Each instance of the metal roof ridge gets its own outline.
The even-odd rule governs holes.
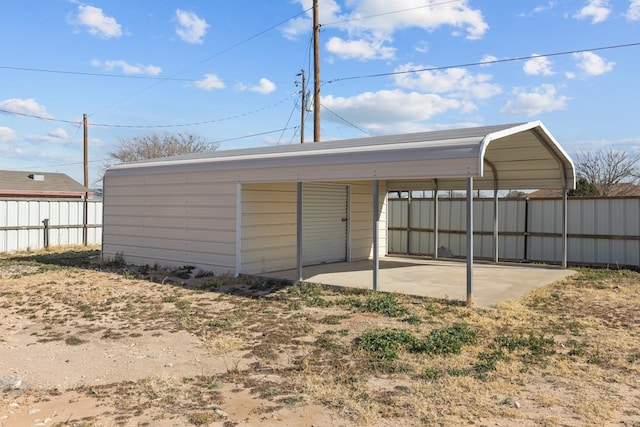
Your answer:
[[[361,151],[362,147],[369,147],[368,152],[372,152],[406,148],[417,148],[418,143],[422,149],[429,145],[435,148],[447,147],[453,141],[481,141],[491,134],[527,124],[519,123],[512,124],[493,125],[401,134],[384,135],[371,137],[326,141],[317,143],[295,144],[267,147],[253,147],[249,148],[188,154],[115,165],[110,168],[117,169],[125,169],[135,167],[148,167],[166,165],[166,166],[185,163],[201,163],[237,160],[247,160],[259,158],[289,157],[344,153]],[[444,138],[434,139],[427,137],[441,134]],[[465,132],[472,132],[472,135],[456,135]]]

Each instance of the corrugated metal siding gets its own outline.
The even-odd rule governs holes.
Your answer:
[[[568,262],[581,264],[640,265],[640,198],[602,199],[568,199]],[[562,256],[562,201],[555,199],[533,199],[528,201],[516,199],[500,199],[499,204],[499,258],[504,259],[560,263]],[[433,255],[433,200],[415,199],[411,201],[411,224],[407,222],[408,199],[390,199],[390,229],[391,243],[390,252]],[[448,247],[457,257],[466,254],[466,241],[463,233],[465,229],[465,200],[441,198],[440,203],[439,245]],[[493,200],[474,200],[474,221],[476,234],[474,238],[474,255],[484,258],[493,258]],[[408,238],[412,245],[407,249]],[[415,230],[408,231],[408,226]]]
[[[570,235],[568,257],[570,262],[591,263],[601,263],[615,265],[640,265],[640,199],[630,199],[598,199],[570,200],[568,207],[569,226],[568,231]],[[623,236],[635,236],[636,240],[620,238]],[[607,239],[599,238],[603,236],[614,236],[615,238]],[[577,237],[573,235],[592,236],[590,237]]]
[[[562,259],[562,241],[560,237],[537,235],[541,233],[562,235],[562,200],[533,200],[528,205],[528,219],[527,230],[530,234],[527,239],[527,258],[531,260],[549,262],[557,261]],[[572,228],[573,219],[569,216],[568,229]]]
[[[26,200],[5,200],[0,200],[0,252],[9,252],[25,250],[35,250],[44,248],[44,240],[43,219],[49,219],[49,246],[75,245],[83,243],[83,223],[84,201],[75,199],[71,200],[60,199]],[[87,201],[88,217],[87,221],[90,226],[87,231],[87,244],[100,244],[102,237],[102,230],[100,226],[102,222],[102,202],[98,200]]]
[[[103,255],[106,259],[121,254],[127,262],[138,264],[158,264],[168,266],[194,265],[221,274],[234,271],[235,257],[236,185],[231,183],[220,184],[212,181],[206,172],[175,174],[153,174],[136,177],[135,181],[127,177],[108,177],[105,187],[105,227],[103,249]]]
[[[357,181],[351,183],[350,224],[350,261],[369,259],[373,254],[373,215],[372,211],[373,197],[373,183],[370,181]],[[387,191],[386,181],[379,181],[379,201],[380,205],[379,210],[380,215],[379,220],[379,253],[381,257],[387,253],[387,222],[388,215],[386,199]]]
[[[297,230],[296,224],[297,194],[297,188],[294,182],[284,184],[243,184],[242,189],[242,272],[246,274],[256,274],[273,271],[295,268],[297,256],[296,242]]]
[[[499,225],[498,229],[500,232],[498,241],[499,247],[499,258],[510,260],[522,260],[525,256],[525,238],[524,234],[527,205],[527,201],[515,199],[499,200]]]
[[[243,184],[242,229],[242,272],[250,274],[296,268],[296,184]],[[372,253],[372,191],[373,187],[371,182],[344,182],[335,184],[349,188],[348,236],[348,260],[368,259]],[[380,182],[380,254],[385,255],[387,248],[387,212],[385,203],[386,187],[385,182]]]

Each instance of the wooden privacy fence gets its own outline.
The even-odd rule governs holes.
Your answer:
[[[571,264],[586,264],[640,266],[640,197],[622,198],[569,198],[567,207],[568,223],[567,260]],[[434,221],[436,216],[434,199],[421,198],[389,198],[389,252],[393,254],[404,254],[433,256],[436,250],[436,242],[442,253],[463,257],[466,253],[466,203],[464,199],[440,197],[438,201],[437,228]],[[500,260],[554,263],[560,263],[562,259],[562,199],[500,199],[498,203],[498,255]],[[494,199],[475,199],[474,204],[474,253],[477,258],[494,259]]]
[[[10,252],[26,250],[36,250],[51,246],[57,246],[90,244],[100,244],[102,237],[102,200],[55,199],[0,199],[0,252]]]

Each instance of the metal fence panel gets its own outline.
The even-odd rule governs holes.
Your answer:
[[[568,237],[567,246],[568,262],[581,264],[640,265],[640,198],[612,198],[586,199],[568,199],[567,213],[568,221],[567,227]],[[562,199],[500,199],[499,204],[499,223],[498,255],[502,259],[560,263],[562,258]],[[407,253],[419,255],[433,255],[433,199],[415,199],[411,201],[410,221],[406,218],[409,200],[405,199],[391,199],[389,220],[390,234],[390,253]],[[465,222],[466,203],[464,199],[440,198],[439,203],[439,246],[444,246],[456,256],[462,256],[466,253]],[[478,199],[474,201],[474,254],[478,257],[491,259],[493,255],[493,200]]]
[[[0,204],[0,252],[9,252],[25,250],[35,250],[44,248],[44,220],[49,219],[49,245],[54,246],[74,245],[83,243],[84,200],[56,199],[1,199]],[[87,244],[100,244],[102,239],[102,200],[88,200],[87,205]]]

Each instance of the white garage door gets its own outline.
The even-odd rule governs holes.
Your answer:
[[[302,259],[303,265],[314,265],[335,262],[347,261],[348,200],[348,187],[344,185],[326,184],[303,184],[303,250]]]

